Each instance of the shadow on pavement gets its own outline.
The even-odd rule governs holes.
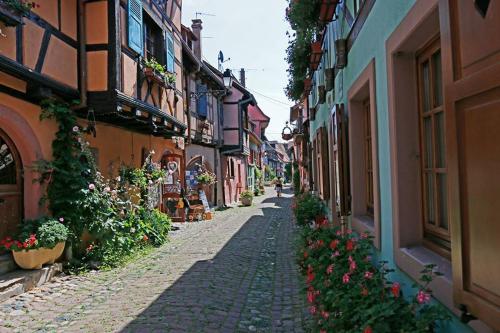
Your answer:
[[[282,230],[290,230],[290,215],[284,208],[290,206],[290,197],[273,197],[264,199],[260,204],[263,215],[251,215],[240,229],[211,260],[198,261],[171,286],[167,289],[147,308],[124,328],[122,332],[242,332],[252,331],[259,332],[294,331],[295,326],[288,329],[286,325],[297,325],[297,318],[304,316],[304,308],[300,294],[296,270],[289,246],[289,240],[286,235],[281,239]],[[205,240],[198,239],[192,241],[201,242]],[[287,310],[281,307],[284,302]],[[271,208],[268,203],[275,203]],[[285,193],[291,193],[289,189]]]

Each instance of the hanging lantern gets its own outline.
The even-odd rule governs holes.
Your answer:
[[[292,129],[288,126],[289,122],[287,120],[286,125],[282,131],[282,139],[287,141],[292,139],[293,137],[293,133]]]

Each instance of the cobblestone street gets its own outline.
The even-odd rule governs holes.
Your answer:
[[[254,198],[254,206],[233,208],[217,213],[213,221],[181,224],[179,230],[171,233],[171,241],[148,256],[119,269],[110,271],[89,273],[83,276],[61,276],[40,288],[0,304],[0,332],[242,332],[306,332],[306,309],[293,250],[294,232],[291,209],[291,194],[285,194],[282,199],[274,197],[274,191],[267,189],[266,195]]]

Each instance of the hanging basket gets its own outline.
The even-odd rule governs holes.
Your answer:
[[[282,139],[287,141],[292,139],[293,137],[293,133],[292,129],[288,126],[288,122],[287,120],[286,125],[282,132]]]

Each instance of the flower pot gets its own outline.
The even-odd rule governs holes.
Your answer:
[[[41,248],[30,250],[14,251],[12,252],[14,260],[18,266],[24,269],[41,269],[43,264],[53,264],[63,253],[65,246],[65,242],[59,242],[55,247],[51,249],[45,248]]]
[[[166,84],[165,83],[165,81],[164,76],[159,73],[153,69],[149,67],[144,67],[143,70],[143,72],[146,78],[151,81],[160,85]]]
[[[242,205],[247,206],[251,206],[252,204],[253,199],[251,198],[245,197],[240,199],[242,204]]]
[[[6,4],[0,2],[0,21],[4,22],[7,27],[12,26],[16,26],[22,23],[22,14],[14,10]]]
[[[336,0],[322,0],[320,10],[319,20],[325,24],[329,22],[333,19],[335,12],[336,6],[338,1]]]

